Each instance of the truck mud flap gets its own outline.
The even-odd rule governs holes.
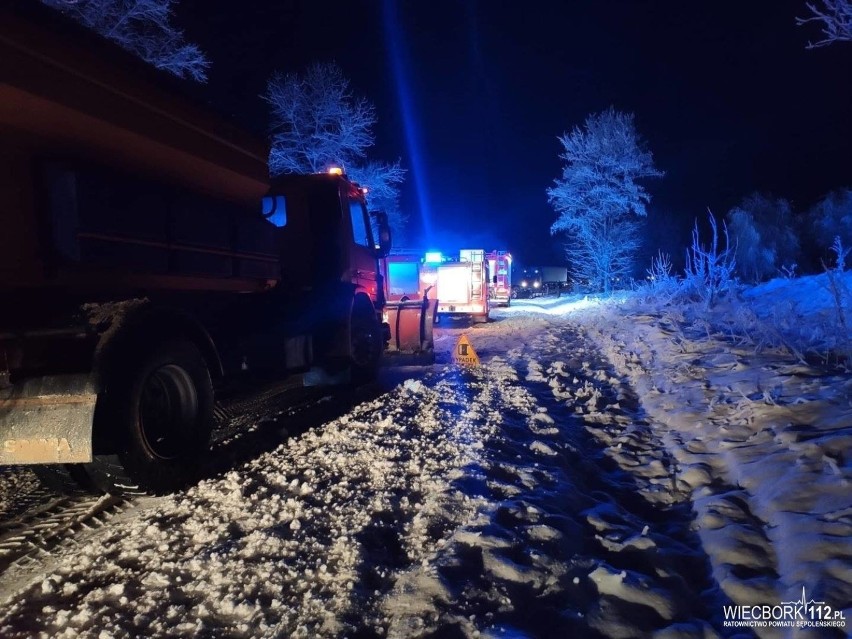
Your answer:
[[[74,375],[63,375],[34,378],[0,389],[0,464],[80,463],[92,461],[92,427],[97,395],[87,374]]]
[[[437,300],[427,298],[422,300],[413,300],[388,303],[385,308],[386,322],[390,329],[390,338],[386,352],[392,356],[386,360],[392,364],[412,360],[418,363],[434,363],[433,325]]]

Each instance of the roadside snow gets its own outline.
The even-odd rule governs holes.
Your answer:
[[[730,306],[690,321],[677,309],[660,309],[636,303],[606,303],[576,319],[601,346],[618,372],[630,380],[649,416],[663,426],[663,439],[677,462],[678,484],[691,492],[702,543],[712,562],[714,576],[727,596],[736,604],[760,605],[799,600],[804,587],[808,597],[844,611],[847,620],[852,619],[852,401],[852,380],[845,372],[805,363],[777,349],[747,345],[716,328],[730,322]],[[812,353],[831,348],[849,340],[837,327],[833,299],[826,291],[823,276],[801,280],[773,282],[745,293],[748,307],[764,322],[776,321],[779,308],[796,314],[783,338],[800,341],[807,332]],[[756,631],[763,636],[783,636],[776,630]]]

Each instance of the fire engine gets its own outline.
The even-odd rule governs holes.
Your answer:
[[[437,310],[438,316],[463,317],[467,316],[476,322],[488,322],[490,310],[489,291],[489,268],[484,249],[465,249],[460,251],[458,258],[450,258],[434,254],[427,254],[426,263],[437,264],[437,276],[436,280],[438,305]]]
[[[490,273],[489,288],[489,297],[492,303],[497,306],[509,306],[512,295],[511,276],[512,278],[512,257],[510,253],[504,250],[497,250],[489,252],[486,256]]]

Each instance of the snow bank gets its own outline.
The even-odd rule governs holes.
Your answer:
[[[691,323],[676,309],[607,304],[580,319],[617,369],[636,389],[649,416],[663,426],[661,434],[677,462],[677,481],[691,493],[702,543],[713,564],[714,576],[728,597],[737,604],[758,605],[799,600],[803,586],[809,597],[845,611],[846,620],[852,619],[852,404],[852,381],[846,373],[805,364],[779,350],[757,349],[712,329],[726,320],[711,314]],[[808,309],[797,321],[801,326],[833,312],[831,296],[818,294],[825,281],[819,277],[804,280],[773,282],[744,294],[765,322],[779,306]],[[780,636],[767,629],[766,636]]]

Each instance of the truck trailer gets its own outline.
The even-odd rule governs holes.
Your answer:
[[[113,493],[170,491],[189,482],[208,448],[217,396],[248,374],[297,377],[317,370],[330,378],[361,382],[374,377],[392,331],[383,318],[386,308],[382,261],[391,246],[386,216],[368,211],[362,190],[340,174],[268,176],[266,145],[181,95],[157,72],[121,49],[34,2],[7,4],[0,11],[0,221],[0,464],[33,464],[68,475],[89,487]]]

